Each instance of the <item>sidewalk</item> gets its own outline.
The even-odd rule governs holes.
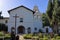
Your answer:
[[[22,35],[19,35],[19,40],[25,40]]]

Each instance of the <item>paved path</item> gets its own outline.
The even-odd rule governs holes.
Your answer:
[[[23,35],[19,35],[19,40],[25,40],[23,37]]]

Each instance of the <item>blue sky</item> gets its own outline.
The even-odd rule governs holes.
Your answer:
[[[23,5],[33,10],[34,5],[37,5],[41,13],[46,12],[47,7],[48,3],[48,0],[0,0],[0,12],[1,10],[3,14],[2,15],[2,16],[7,17],[9,17],[9,15],[7,11],[14,8],[19,6],[22,5]]]

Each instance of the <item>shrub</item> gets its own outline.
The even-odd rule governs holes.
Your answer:
[[[43,38],[43,37],[42,33],[40,33],[38,34],[39,38]]]
[[[0,35],[0,36],[4,36],[4,34],[1,30]]]
[[[38,39],[40,37],[36,36],[33,36],[32,39]]]
[[[32,34],[25,34],[24,37],[26,39],[31,39],[32,38]]]
[[[59,40],[60,40],[60,36],[57,36],[56,39]]]
[[[5,34],[5,38],[11,38],[11,35],[9,34]]]

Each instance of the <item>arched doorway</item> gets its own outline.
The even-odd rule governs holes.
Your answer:
[[[21,34],[19,33],[24,34],[25,33],[25,29],[24,26],[19,26],[17,32],[18,30],[18,34]]]

